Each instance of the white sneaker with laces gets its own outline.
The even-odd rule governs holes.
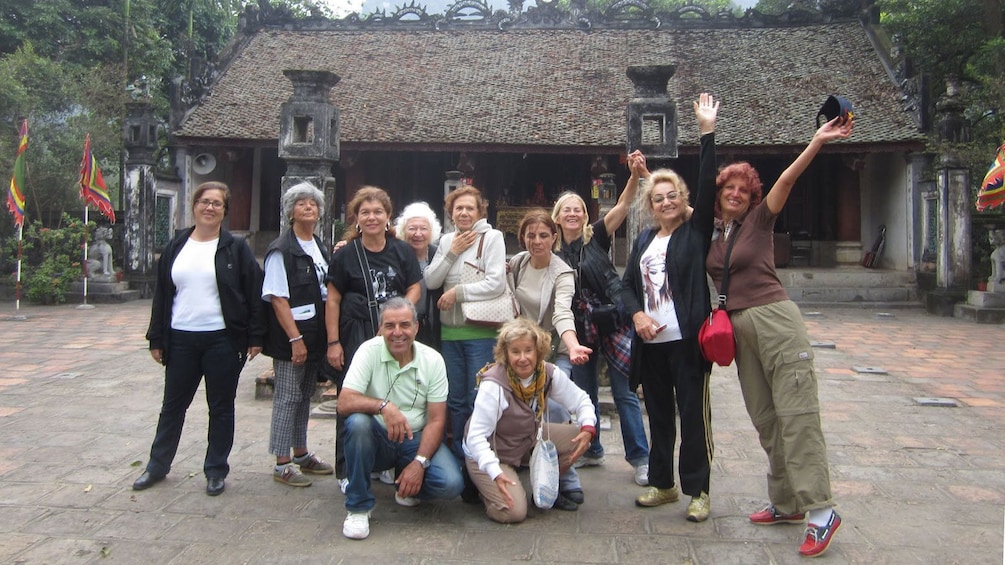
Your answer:
[[[369,511],[363,512],[355,512],[349,511],[343,525],[343,534],[346,538],[359,540],[366,539],[369,534]]]
[[[640,486],[649,486],[649,464],[642,464],[635,467],[634,479],[636,484]]]
[[[341,492],[343,495],[346,493],[348,486],[349,482],[347,478],[341,478],[343,479],[339,479],[339,485]]]
[[[395,500],[398,505],[406,507],[414,507],[419,505],[421,501],[415,497],[401,497],[399,494],[395,493]]]

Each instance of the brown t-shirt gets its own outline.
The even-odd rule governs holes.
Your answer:
[[[730,257],[730,277],[726,307],[730,311],[787,300],[788,296],[778,278],[774,264],[774,243],[773,230],[776,218],[763,199],[760,204],[748,212],[738,223],[742,228],[737,233],[737,225],[733,229],[733,237],[737,238]],[[722,276],[728,242],[720,236],[712,243],[706,262],[706,267],[714,282],[717,293],[721,292]]]

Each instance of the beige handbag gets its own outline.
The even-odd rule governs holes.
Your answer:
[[[517,303],[509,285],[504,284],[504,290],[496,297],[486,300],[462,302],[461,307],[466,323],[480,326],[497,327],[518,316],[519,312]],[[486,278],[486,273],[481,260],[485,234],[481,234],[479,242],[475,263],[465,261],[461,267],[460,284],[469,284],[483,282]]]

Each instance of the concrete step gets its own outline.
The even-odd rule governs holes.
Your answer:
[[[922,304],[914,271],[876,270],[853,266],[823,269],[791,268],[778,270],[779,278],[792,300],[803,307],[844,306],[882,307],[918,307]]]

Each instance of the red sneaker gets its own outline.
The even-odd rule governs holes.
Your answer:
[[[827,524],[823,526],[818,526],[814,524],[808,524],[806,531],[806,536],[805,540],[799,549],[799,553],[804,556],[815,557],[822,555],[828,548],[833,536],[839,528],[841,524],[841,519],[836,512],[832,512],[831,516]]]
[[[774,506],[769,504],[767,507],[760,511],[749,515],[749,519],[753,523],[761,525],[770,525],[786,523],[797,524],[803,523],[805,517],[805,513],[796,513],[787,515],[779,514]]]

